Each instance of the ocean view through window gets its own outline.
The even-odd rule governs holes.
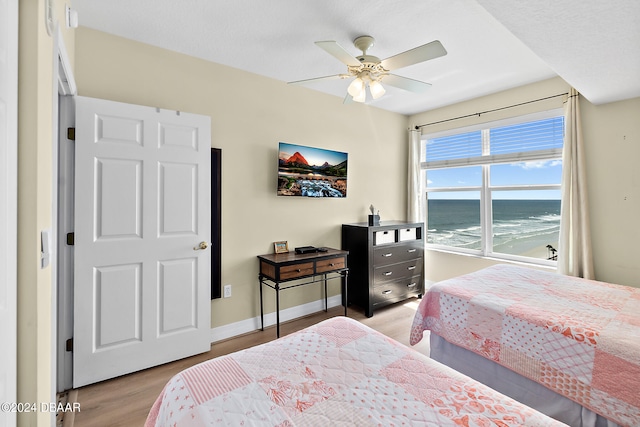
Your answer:
[[[535,120],[525,117],[507,124],[493,123],[479,129],[461,129],[445,134],[427,136],[424,140],[424,161],[420,163],[426,177],[426,221],[427,225],[426,242],[429,247],[494,257],[547,263],[554,262],[558,243],[560,224],[562,158],[562,147],[564,136],[564,120],[561,114],[554,112],[547,117]]]
[[[560,200],[493,200],[493,248],[492,252],[540,258],[544,259],[549,257],[548,244],[557,249],[560,221]],[[428,201],[428,243],[482,251],[482,237],[480,219],[480,200],[435,199]]]

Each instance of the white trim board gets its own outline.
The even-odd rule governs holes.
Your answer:
[[[17,307],[17,215],[18,199],[17,195],[18,169],[18,50],[18,23],[19,7],[18,0],[0,0],[0,84],[0,296],[0,340],[2,347],[0,354],[0,402],[17,402]],[[16,424],[16,413],[0,411],[0,426],[11,426]]]
[[[258,330],[260,329],[260,316],[255,317],[211,329],[211,342],[213,343]],[[280,311],[280,323],[297,318],[315,313],[324,310],[324,299],[285,309]],[[342,295],[337,295],[328,298],[327,307],[331,308],[342,305]],[[276,324],[276,312],[264,314],[264,326],[268,327]]]

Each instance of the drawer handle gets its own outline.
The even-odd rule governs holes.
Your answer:
[[[330,263],[329,266],[332,267],[336,264],[333,263]]]
[[[381,255],[384,257],[391,257],[392,255],[392,253],[386,253]]]
[[[410,266],[406,269],[410,270],[414,270],[416,267],[417,266]]]
[[[387,295],[391,293],[393,291],[391,290],[386,290],[382,292],[383,295]]]
[[[388,276],[392,275],[392,272],[384,272],[383,274],[384,276]]]
[[[415,283],[411,283],[407,285],[408,288],[412,288],[416,286],[418,284],[414,282]]]
[[[296,269],[296,272],[301,272],[301,269]]]
[[[416,249],[408,249],[407,251],[408,253],[412,253],[416,252]]]

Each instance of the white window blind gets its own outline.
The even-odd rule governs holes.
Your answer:
[[[564,134],[564,116],[556,117],[511,125],[433,138],[426,141],[426,161],[421,167],[428,169],[433,169],[514,162],[515,161],[534,161],[551,157],[561,157]],[[483,140],[487,147],[483,154]]]
[[[482,155],[482,131],[475,131],[466,133],[431,139],[428,139],[426,145],[426,156],[427,162],[445,161],[455,159],[474,157]]]
[[[520,124],[495,128],[490,130],[490,150],[492,155],[519,152],[528,152],[532,151],[562,148],[563,142],[563,116],[553,118]]]

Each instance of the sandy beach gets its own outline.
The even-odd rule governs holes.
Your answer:
[[[547,260],[551,254],[546,245],[550,245],[557,250],[558,232],[549,234],[512,240],[507,244],[499,245],[494,245],[494,252],[523,256]]]

